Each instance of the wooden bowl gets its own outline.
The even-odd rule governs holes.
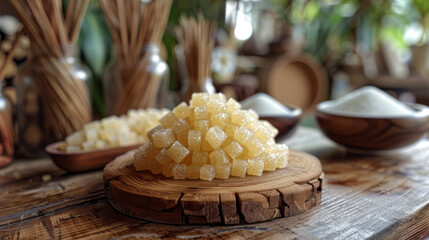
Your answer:
[[[294,134],[298,126],[302,112],[301,108],[297,106],[291,105],[285,105],[290,111],[291,109],[291,113],[286,115],[276,115],[278,116],[270,115],[272,116],[264,115],[260,115],[260,120],[265,120],[269,122],[275,127],[277,128],[279,132],[275,139],[278,142],[284,140],[288,138]]]
[[[124,153],[137,148],[143,144],[137,144],[128,146],[108,148],[100,150],[86,151],[71,153],[67,153],[60,150],[58,148],[59,145],[64,143],[63,141],[59,141],[46,146],[45,150],[57,166],[69,172],[83,172],[102,168],[116,157]]]
[[[333,101],[326,101],[317,105],[316,117],[318,125],[324,134],[331,140],[352,150],[375,151],[387,151],[402,148],[410,145],[416,142],[424,136],[429,129],[429,107],[418,104],[407,104],[415,111],[415,115],[411,116],[397,117],[387,117],[361,116],[333,113],[324,110],[331,105]]]

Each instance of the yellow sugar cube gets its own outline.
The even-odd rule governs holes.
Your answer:
[[[208,153],[206,152],[194,151],[192,155],[192,163],[193,165],[197,165],[201,166],[207,164],[208,162]]]
[[[173,177],[173,168],[176,164],[175,162],[171,162],[169,163],[163,164],[162,167],[162,174],[166,177]]]
[[[241,109],[241,107],[240,103],[238,103],[235,99],[231,98],[226,102],[227,112],[231,113],[235,111],[237,111]]]
[[[172,126],[178,119],[174,113],[172,112],[168,112],[167,114],[162,117],[159,121],[164,128],[171,128]]]
[[[223,129],[225,129],[228,125],[230,121],[230,114],[228,113],[215,113],[217,114],[212,114],[210,118],[210,123],[211,121],[212,126],[218,126]]]
[[[149,163],[151,162],[152,158],[146,158],[146,153],[151,144],[150,143],[146,143],[139,147],[137,151],[135,151],[134,156],[134,166],[137,171],[149,170]]]
[[[273,137],[277,136],[278,132],[277,128],[276,128],[269,123],[269,122],[265,120],[261,120],[260,123],[266,127],[271,133],[271,137]]]
[[[85,131],[89,129],[97,129],[97,130],[101,128],[101,122],[99,121],[95,121],[85,124],[83,130],[84,128],[84,132]]]
[[[207,93],[193,93],[192,96],[191,103],[191,107],[198,107],[205,106],[207,102],[209,99],[210,95]]]
[[[204,136],[202,139],[201,150],[206,152],[210,152],[214,150],[212,146],[208,142],[205,138]]]
[[[111,116],[106,118],[105,118],[101,120],[101,127],[105,129],[115,129],[120,128],[120,127],[122,124],[120,120],[117,116]]]
[[[190,129],[189,123],[184,119],[178,119],[172,126],[172,130],[177,134],[187,131]]]
[[[225,130],[225,132],[226,132],[228,136],[233,138],[234,136],[235,130],[239,127],[236,125],[232,124],[228,124]]]
[[[228,179],[230,177],[231,169],[232,164],[229,161],[228,163],[216,165],[216,178],[223,179]]]
[[[211,94],[209,95],[210,99],[216,99],[220,100],[224,103],[226,103],[226,96],[222,93],[214,93],[216,94]]]
[[[154,159],[153,158],[149,164],[150,165],[149,168],[149,172],[150,170],[152,174],[156,175],[161,173],[162,172],[162,168],[161,164],[156,160]]]
[[[214,179],[216,175],[216,167],[212,165],[208,164],[204,165],[200,168],[200,179],[205,180],[206,180],[210,181]]]
[[[193,154],[192,155],[190,150],[190,153],[182,160],[181,164],[191,165],[192,164],[192,160]]]
[[[246,128],[251,130],[253,131],[260,125],[259,121],[248,121],[245,126]]]
[[[95,149],[103,149],[107,147],[107,145],[105,141],[101,140],[96,140],[95,145],[94,144]]]
[[[173,131],[170,129],[161,129],[163,130],[159,130],[152,134],[152,138],[154,146],[159,148],[168,147],[175,141],[175,137]]]
[[[69,145],[78,145],[85,141],[85,137],[83,132],[82,131],[78,131],[66,137],[66,143]]]
[[[196,151],[200,151],[201,149],[201,142],[202,136],[200,131],[196,130],[190,130],[188,133],[188,146],[189,150]]]
[[[187,148],[183,146],[180,142],[176,141],[175,141],[167,151],[167,155],[177,163],[180,163],[190,152]]]
[[[227,136],[225,132],[219,127],[218,126],[214,126],[214,127],[209,128],[205,136],[205,138],[210,145],[215,149],[218,149],[225,140],[226,140]]]
[[[93,141],[97,140],[98,136],[98,129],[94,128],[89,128],[84,130],[86,140],[89,141]]]
[[[288,163],[289,149],[287,145],[285,144],[277,144],[276,150],[277,162],[277,168],[283,168],[287,167]]]
[[[137,143],[137,134],[134,132],[121,132],[119,133],[118,134],[118,142],[119,146],[123,146],[130,145]]]
[[[95,141],[86,141],[82,143],[82,149],[86,151],[95,149]]]
[[[173,171],[172,169],[174,179],[186,179],[187,177],[187,168],[186,164],[177,164],[173,167]]]
[[[253,109],[249,109],[248,108],[247,113],[250,117],[251,119],[258,120],[259,116]]]
[[[203,120],[208,119],[209,115],[208,110],[207,112],[207,108],[206,106],[203,106],[199,107],[195,107],[194,112],[194,119],[197,120]]]
[[[234,134],[234,139],[238,142],[243,146],[247,146],[251,141],[254,137],[254,135],[253,131],[248,129],[244,127],[237,127]]]
[[[210,121],[208,120],[198,120],[194,121],[194,126],[195,130],[199,130],[203,136],[204,135],[205,135],[208,130],[210,126]]]
[[[272,134],[269,129],[262,124],[260,124],[255,128],[254,129],[254,133],[255,137],[259,139],[262,143],[266,143],[271,137],[272,139]]]
[[[265,147],[263,143],[256,138],[252,138],[250,142],[248,142],[246,146],[249,151],[251,155],[255,157],[260,155],[261,153],[265,151]]]
[[[150,141],[153,141],[152,137],[153,133],[158,132],[156,131],[165,129],[160,125],[158,125],[156,126],[147,132],[147,136]]]
[[[161,151],[161,148],[159,148],[155,147],[152,143],[149,143],[148,145],[142,153],[142,158],[154,159],[157,154]]]
[[[266,154],[262,154],[259,158],[264,162],[264,171],[275,171],[277,167],[277,154],[272,153],[270,154],[264,153]]]
[[[231,113],[231,123],[241,126],[245,126],[248,122],[253,122],[258,120],[258,118],[256,118],[246,110],[239,110]]]
[[[219,99],[215,98],[211,98],[207,103],[207,111],[210,113],[215,114],[213,113],[225,112],[226,110],[226,106],[225,102]]]
[[[162,165],[173,162],[173,161],[167,154],[167,150],[166,148],[162,148],[162,150],[155,156],[155,160],[156,160]]]
[[[194,122],[195,120],[195,115],[194,110],[195,112],[195,107],[189,107],[189,115],[187,119],[190,123]]]
[[[246,120],[244,118],[244,113],[243,115],[244,110],[238,110],[231,113],[231,123],[233,124],[237,124],[235,125],[241,126],[245,125]]]
[[[150,145],[153,145],[150,143],[146,143],[142,145],[135,151],[134,155],[134,159],[136,160],[140,160],[145,156],[145,152],[146,152]]]
[[[150,164],[152,160],[153,159],[146,158],[143,158],[139,159],[135,159],[134,162],[134,166],[136,170],[136,171],[140,171],[149,170]]]
[[[188,105],[184,102],[181,102],[180,104],[176,106],[173,110],[173,112],[176,116],[178,118],[185,118],[189,117],[189,109]]]
[[[264,167],[264,161],[257,159],[249,159],[248,161],[247,174],[251,175],[260,176],[262,175]]]
[[[192,165],[187,166],[186,172],[187,174],[187,178],[192,179],[199,179],[200,177],[200,171],[201,165],[196,165],[192,164]]]
[[[221,164],[229,163],[229,159],[224,150],[218,149],[216,149],[209,154],[210,164],[215,165],[215,166]]]
[[[233,141],[227,145],[224,149],[227,154],[233,159],[234,159],[241,155],[243,151],[243,149],[241,145],[236,141]]]
[[[188,131],[187,131],[180,133],[176,135],[176,140],[180,142],[183,146],[188,147]]]
[[[245,177],[247,171],[248,165],[248,164],[247,160],[239,159],[234,159],[232,163],[231,172],[231,176],[241,177]]]

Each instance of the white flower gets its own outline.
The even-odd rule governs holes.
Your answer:
[[[231,78],[234,74],[236,70],[236,53],[230,49],[222,47],[217,47],[213,49],[212,54],[211,68],[212,72],[216,75],[216,79],[218,77],[222,79]]]

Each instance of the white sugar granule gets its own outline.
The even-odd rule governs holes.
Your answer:
[[[332,113],[341,114],[361,115],[376,116],[411,116],[415,114],[415,112],[403,103],[391,96],[385,92],[375,87],[368,86],[359,89],[343,96],[333,101],[333,104],[325,108],[325,111]]]
[[[266,94],[262,93],[258,93],[241,102],[242,108],[245,109],[252,109],[261,116],[281,116],[291,114],[292,111],[276,100],[270,96]]]

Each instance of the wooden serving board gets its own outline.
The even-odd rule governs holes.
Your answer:
[[[307,210],[316,205],[321,200],[322,181],[324,176],[319,160],[308,154],[295,151],[290,151],[289,164],[287,168],[271,172],[265,172],[261,177],[249,176],[242,178],[233,177],[226,180],[215,179],[211,181],[195,180],[177,180],[159,175],[153,175],[148,171],[136,172],[133,165],[133,156],[134,150],[120,156],[106,166],[103,173],[106,195],[111,205],[119,211],[127,215],[155,222],[174,224],[223,224],[228,225],[259,222],[294,215]]]

